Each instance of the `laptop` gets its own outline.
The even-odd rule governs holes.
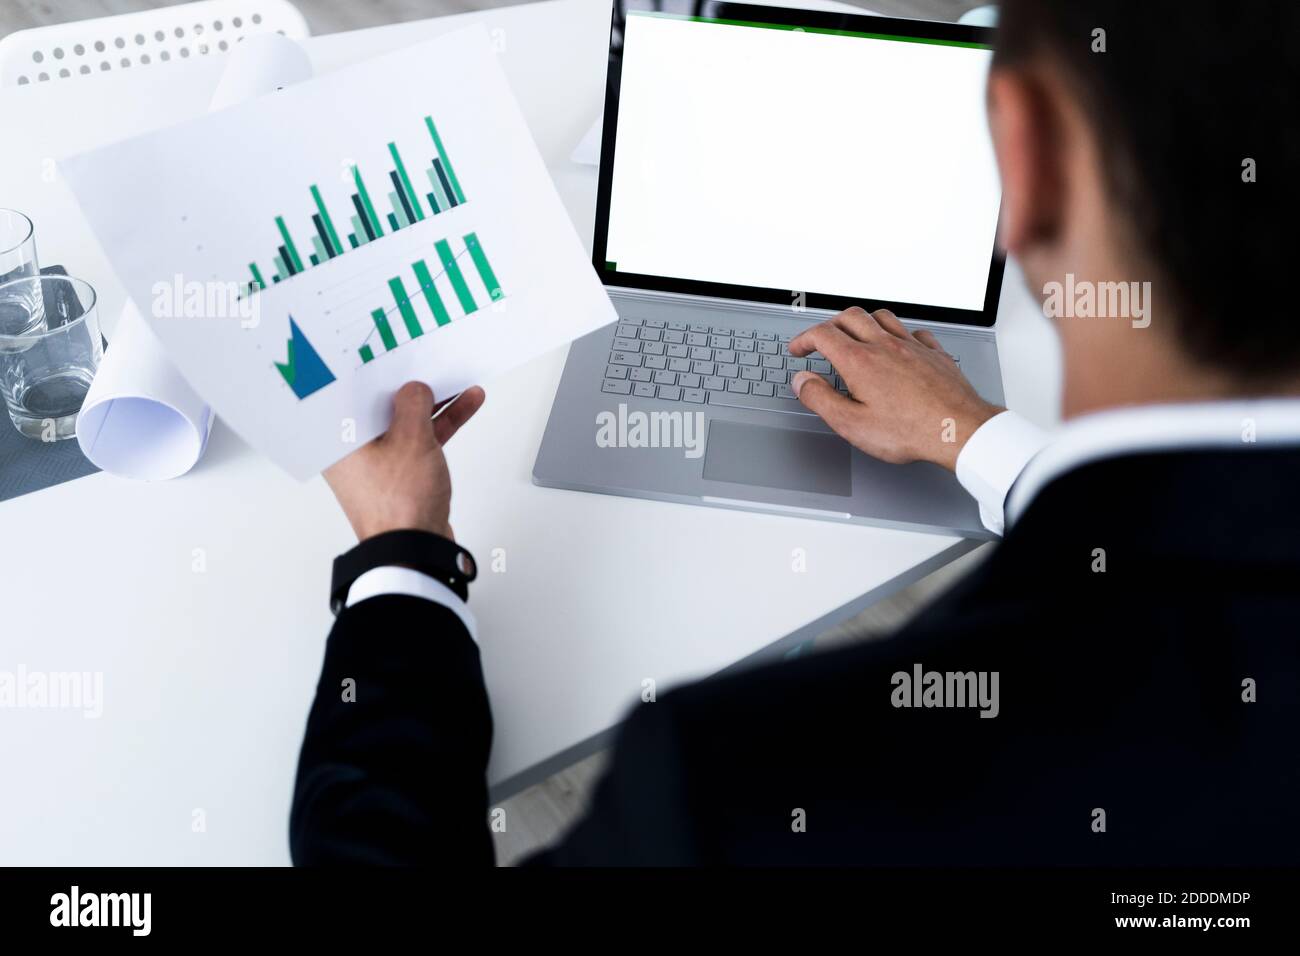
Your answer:
[[[972,26],[697,0],[624,0],[614,8],[593,249],[594,262],[620,320],[572,344],[534,467],[534,483],[549,487],[984,538],[977,505],[949,471],[927,463],[889,465],[854,449],[799,403],[789,385],[792,374],[806,368],[848,391],[824,357],[795,358],[786,348],[792,336],[852,305],[890,309],[911,328],[931,330],[985,399],[1004,404],[994,327],[1004,264],[994,245],[1001,193],[986,122],[983,91],[992,53],[992,30]]]

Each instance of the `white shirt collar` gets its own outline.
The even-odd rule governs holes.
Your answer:
[[[1200,448],[1248,448],[1260,445],[1300,444],[1300,397],[1138,406],[1092,413],[1069,421],[1054,439],[1033,458],[1015,481],[1006,504],[1007,524],[1014,523],[1043,488],[1060,475],[1093,461],[1127,454]]]

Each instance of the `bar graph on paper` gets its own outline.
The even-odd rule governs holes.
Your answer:
[[[504,298],[504,293],[476,232],[463,235],[458,251],[446,238],[434,243],[434,256],[413,261],[407,275],[393,276],[386,281],[387,301],[370,310],[370,329],[356,351],[362,364],[368,364],[378,357],[422,336],[432,330],[471,316],[481,308]]]
[[[271,265],[266,270],[256,260],[250,261],[246,292],[252,295],[272,284],[278,284],[355,249],[465,204],[466,198],[434,119],[426,115],[423,120],[430,161],[422,170],[428,183],[417,188],[418,175],[414,179],[395,141],[387,142],[387,152],[392,164],[379,188],[372,192],[360,167],[352,164],[345,172],[351,192],[349,207],[332,215],[318,182],[306,185],[314,210],[310,215],[311,232],[305,232],[306,221],[290,223],[283,214],[273,217],[279,243],[275,252],[262,261]],[[351,230],[339,232],[339,222],[350,224]],[[387,207],[376,203],[376,197],[387,198]],[[306,235],[309,241],[305,246],[295,239]]]

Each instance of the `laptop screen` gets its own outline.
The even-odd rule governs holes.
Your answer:
[[[634,2],[615,11],[594,260],[607,285],[702,294],[822,308],[889,307],[905,317],[992,325],[1003,265],[993,246],[1001,196],[984,107],[985,79],[992,56],[990,31],[947,24],[704,2],[656,2],[653,9],[637,9]]]

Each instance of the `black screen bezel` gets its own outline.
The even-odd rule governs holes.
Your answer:
[[[621,75],[623,30],[627,8],[682,15],[868,33],[876,33],[983,44],[993,47],[994,29],[942,22],[793,9],[711,0],[643,0],[629,4],[626,0],[614,0],[613,6],[592,260],[604,286],[790,305],[792,291],[625,272],[609,269],[606,256]],[[870,310],[886,308],[908,318],[947,323],[990,327],[994,326],[1005,266],[1005,258],[994,237],[990,237],[991,262],[981,311],[880,299],[866,299],[832,293],[804,292],[805,308],[841,310],[857,304]]]

